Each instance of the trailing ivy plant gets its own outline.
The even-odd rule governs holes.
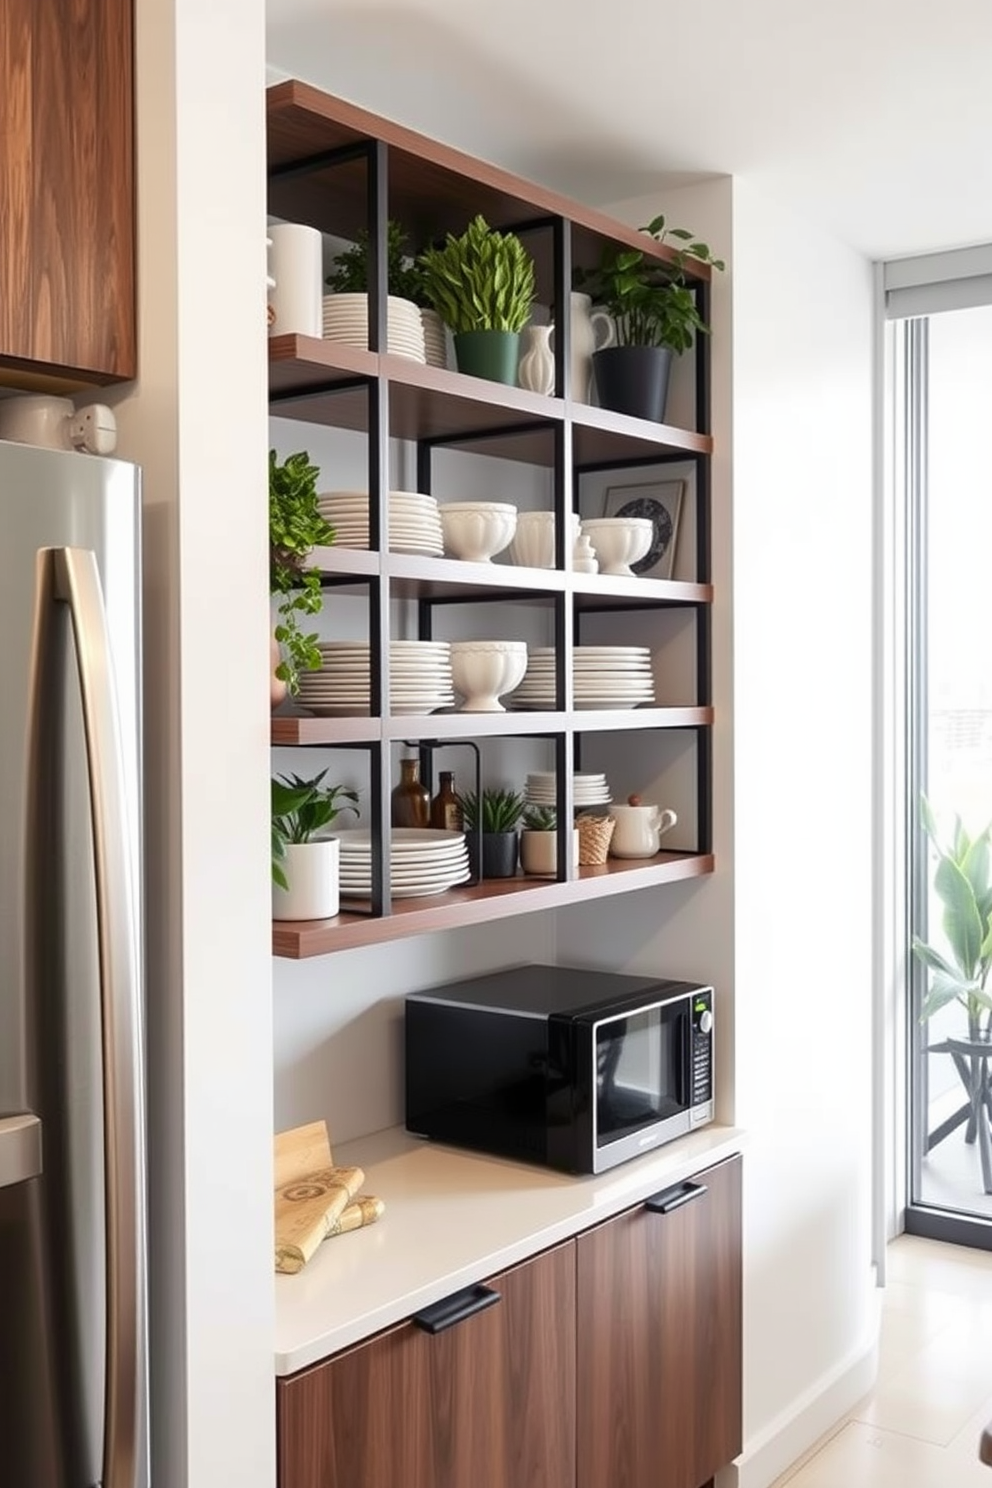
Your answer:
[[[358,815],[358,795],[355,790],[341,785],[324,786],[323,782],[327,773],[326,769],[308,781],[292,774],[273,777],[271,781],[271,847],[273,880],[285,890],[288,885],[282,865],[287,845],[308,843],[347,809]]]
[[[483,216],[478,214],[459,238],[449,233],[443,246],[426,249],[419,258],[425,297],[454,333],[488,330],[519,332],[529,321],[535,292],[534,261],[516,235],[491,229]]]
[[[523,795],[508,789],[484,788],[480,800],[475,792],[466,792],[458,797],[462,807],[464,828],[468,831],[477,831],[481,822],[482,832],[486,834],[501,834],[515,831],[523,813],[525,804]]]
[[[675,262],[666,264],[634,248],[606,247],[597,269],[575,271],[575,286],[592,296],[594,303],[606,309],[616,323],[617,345],[664,347],[679,355],[692,346],[695,334],[710,332],[699,312],[695,297],[687,284],[687,267],[691,260],[723,272],[725,263],[713,257],[708,245],[683,228],[670,228],[661,214],[640,230],[661,244],[672,238],[685,245],[675,250]]]
[[[407,253],[407,234],[399,222],[390,218],[387,229],[387,279],[388,293],[414,302],[419,306],[427,304],[420,264]],[[325,282],[333,293],[369,293],[369,232],[364,228],[358,234],[354,244],[337,255],[332,262],[332,270]]]
[[[299,671],[320,669],[321,660],[316,633],[305,633],[300,625],[298,616],[318,614],[323,605],[319,569],[305,565],[312,547],[329,545],[334,539],[334,530],[318,511],[316,484],[319,472],[305,451],[289,455],[281,464],[273,448],[269,454],[269,503],[270,593],[280,596],[275,636],[284,654],[275,673],[295,696],[299,690]]]

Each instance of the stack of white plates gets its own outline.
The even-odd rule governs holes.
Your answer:
[[[367,715],[370,710],[370,673],[369,644],[361,642],[318,642],[322,660],[321,670],[301,672],[298,700],[303,707],[321,716]],[[390,712],[402,715],[423,715],[454,704],[449,642],[391,641],[389,651]]]
[[[340,293],[324,295],[323,300],[323,338],[368,350],[368,298],[366,294]],[[425,364],[426,358],[423,327],[419,307],[411,301],[395,296],[388,296],[387,344],[389,354],[406,357]]]
[[[573,778],[573,801],[576,808],[610,803],[611,796],[605,773],[574,773]],[[525,795],[526,803],[534,805],[556,805],[556,776],[554,772],[530,772],[527,777]]]
[[[442,557],[444,550],[443,532],[437,502],[433,497],[414,492],[389,491],[389,547],[390,551]],[[366,549],[369,545],[369,497],[365,492],[323,492],[317,497],[320,514],[335,528],[335,546]]]
[[[450,830],[410,828],[392,828],[390,842],[389,882],[393,898],[424,897],[443,893],[471,878],[464,833]],[[372,839],[370,830],[350,828],[333,833],[340,840],[340,893],[342,898],[368,898],[371,892]]]
[[[593,646],[574,647],[573,688],[576,710],[611,709],[630,709],[655,702],[650,650],[645,646]],[[547,710],[555,707],[555,651],[553,647],[542,647],[529,650],[527,673],[513,696],[514,707],[526,709]]]

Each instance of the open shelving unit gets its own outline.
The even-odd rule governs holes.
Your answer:
[[[596,263],[605,243],[635,246],[665,262],[672,252],[624,225],[296,81],[268,89],[269,212],[346,238],[366,227],[370,237],[369,350],[292,334],[269,340],[270,408],[279,417],[365,433],[368,444],[370,551],[327,548],[314,555],[328,589],[364,596],[368,603],[372,712],[364,717],[273,716],[273,747],[357,748],[370,752],[370,791],[364,815],[375,842],[372,900],[325,922],[275,922],[274,954],[298,958],[659,886],[713,872],[712,814],[710,618],[709,365],[705,337],[695,351],[695,428],[655,424],[575,401],[569,386],[569,317],[555,319],[556,391],[549,397],[385,354],[387,219],[400,218],[415,250],[481,211],[493,226],[521,233],[535,259],[539,299],[567,305],[574,267]],[[580,761],[584,737],[681,730],[694,741],[696,791],[696,850],[574,869],[568,833],[559,833],[558,879],[485,880],[428,899],[391,899],[382,864],[388,826],[392,747],[398,741],[418,746],[429,768],[432,748],[448,743],[534,736],[554,742],[560,822],[574,816],[570,768]],[[542,605],[553,612],[558,706],[545,713],[391,715],[388,697],[390,606],[397,598],[415,602],[420,638],[430,639],[436,607],[468,603]],[[452,447],[541,467],[552,474],[557,566],[549,571],[391,553],[378,540],[388,529],[389,440],[408,440],[416,446],[418,489],[430,493],[435,452]],[[695,466],[695,575],[688,581],[572,573],[567,556],[565,514],[578,508],[581,477],[598,471],[628,472],[688,460]],[[652,613],[688,611],[695,627],[695,697],[690,704],[579,712],[572,705],[571,661],[585,617],[624,611],[642,614],[647,635]],[[701,313],[708,316],[709,269],[695,264],[690,272]]]

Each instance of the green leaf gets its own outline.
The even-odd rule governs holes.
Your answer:
[[[943,922],[944,931],[953,954],[963,975],[970,978],[974,975],[984,937],[984,931],[971,885],[958,865],[952,859],[944,857],[938,865],[934,879],[934,886],[945,907]]]
[[[912,942],[912,950],[919,960],[928,967],[950,978],[960,977],[959,971],[954,967],[933,947],[914,936]]]

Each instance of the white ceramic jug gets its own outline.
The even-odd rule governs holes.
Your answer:
[[[586,403],[590,401],[592,373],[592,353],[616,344],[616,327],[611,317],[604,310],[591,311],[591,296],[573,291],[570,297],[571,312],[570,317],[571,348],[570,353],[571,395],[573,401]]]
[[[610,856],[621,858],[634,858],[651,857],[659,851],[661,836],[677,823],[677,814],[671,809],[661,810],[656,804],[640,804],[614,805],[609,809],[616,823],[609,847]]]

